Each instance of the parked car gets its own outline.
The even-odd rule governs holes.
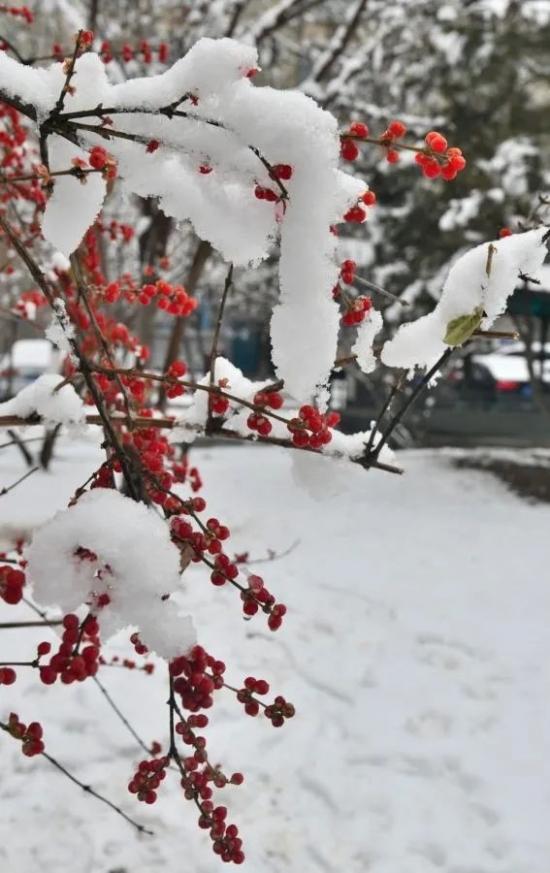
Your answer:
[[[496,399],[504,395],[514,395],[526,398],[532,397],[532,387],[523,342],[504,344],[491,353],[466,355],[454,365],[449,372],[449,381],[461,384],[466,391],[478,391],[485,395],[493,395]],[[541,344],[536,342],[532,347],[534,372],[539,379],[542,372],[543,385],[550,391],[550,343],[544,344],[542,364],[540,358]]]
[[[0,358],[0,398],[5,399],[11,397],[44,373],[56,370],[59,354],[48,339],[22,339],[14,342],[10,350]]]

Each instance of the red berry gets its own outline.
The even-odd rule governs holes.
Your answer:
[[[403,137],[407,131],[406,125],[402,121],[394,120],[390,122],[387,128],[389,133],[392,137],[399,138]]]
[[[341,156],[344,160],[351,161],[356,160],[359,155],[359,150],[357,146],[353,140],[348,138],[344,138],[341,143]]]

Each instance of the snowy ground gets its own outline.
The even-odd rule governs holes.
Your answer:
[[[245,785],[227,791],[232,820],[240,824],[246,843],[248,869],[257,873],[545,873],[550,869],[549,586],[547,568],[550,507],[524,503],[488,474],[453,468],[451,459],[435,452],[405,452],[398,458],[408,471],[403,478],[374,472],[351,476],[347,495],[316,504],[293,483],[289,454],[257,448],[197,451],[212,512],[232,524],[237,547],[283,550],[299,537],[300,543],[287,557],[262,567],[268,584],[290,608],[286,627],[272,635],[259,619],[245,625],[231,591],[213,589],[199,570],[191,572],[184,598],[195,614],[202,642],[229,665],[231,679],[250,674],[265,677],[297,707],[297,717],[278,732],[267,722],[246,718],[230,698],[215,720],[209,745],[230,768],[246,771]],[[83,794],[40,759],[25,760],[13,742],[0,736],[3,766],[0,784],[0,869],[17,873],[181,873],[212,873],[221,867],[195,823],[194,811],[168,783],[154,808],[136,803],[124,789],[133,764],[141,755],[93,684],[47,689],[32,681],[0,690],[0,715],[16,708],[23,719],[44,719],[49,752],[156,831],[155,838],[138,838],[122,820]],[[39,521],[64,501],[92,468],[93,448],[82,441],[65,446],[52,476],[36,474],[0,501],[0,517],[4,532]],[[166,692],[162,678],[112,669],[103,672],[105,685],[147,741],[164,738]],[[0,486],[17,479],[19,460],[0,452]],[[0,660],[15,649],[27,655],[27,635],[0,637]]]

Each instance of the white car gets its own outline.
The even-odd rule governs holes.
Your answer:
[[[491,353],[466,355],[449,373],[450,381],[463,383],[465,387],[482,389],[498,395],[506,394],[511,395],[518,394],[524,397],[530,397],[532,393],[531,381],[525,353],[525,346],[522,342],[505,343]],[[539,378],[542,370],[542,381],[550,387],[550,343],[545,344],[542,365],[540,358],[541,346],[540,342],[535,342],[532,349],[534,374]]]

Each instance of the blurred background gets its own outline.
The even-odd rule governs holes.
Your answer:
[[[428,129],[440,129],[452,144],[461,145],[468,160],[467,170],[451,183],[423,179],[412,159],[390,166],[375,145],[363,146],[356,170],[376,193],[379,202],[362,226],[341,226],[341,255],[356,260],[359,276],[399,296],[406,306],[375,295],[375,305],[385,311],[386,331],[391,333],[399,323],[429,311],[437,300],[449,265],[466,248],[496,237],[504,227],[516,232],[546,219],[550,200],[548,112],[550,108],[550,2],[546,0],[392,0],[215,0],[187,3],[164,0],[39,0],[29,4],[37,19],[31,28],[5,17],[2,37],[25,58],[50,60],[53,53],[69,53],[74,32],[81,26],[94,29],[112,80],[161,72],[200,37],[230,36],[256,44],[261,60],[257,84],[299,88],[335,114],[343,127],[353,120],[365,121],[376,137],[395,116],[407,124],[411,137],[421,140]],[[541,285],[520,284],[498,329],[517,333],[517,340],[469,342],[397,435],[399,445],[471,445],[528,446],[550,444],[550,267]],[[102,249],[104,272],[113,279],[126,270],[138,275],[162,265],[169,280],[182,283],[201,300],[192,319],[175,320],[150,306],[130,315],[121,304],[120,320],[130,323],[151,347],[153,365],[159,368],[178,355],[197,373],[203,372],[224,270],[207,243],[197,240],[191,228],[177,228],[151,201],[120,201],[115,186],[104,213],[105,227],[115,218],[136,230],[131,238],[122,240],[115,224]],[[0,396],[4,399],[45,370],[58,366],[58,355],[43,335],[46,312],[36,308],[24,274],[14,265],[0,277]],[[277,294],[276,251],[258,269],[237,272],[221,348],[249,377],[270,375],[269,314]],[[368,378],[352,367],[333,372],[333,406],[341,411],[345,430],[366,429],[386,396],[393,376],[381,369]],[[354,331],[344,330],[340,355],[348,354]]]

